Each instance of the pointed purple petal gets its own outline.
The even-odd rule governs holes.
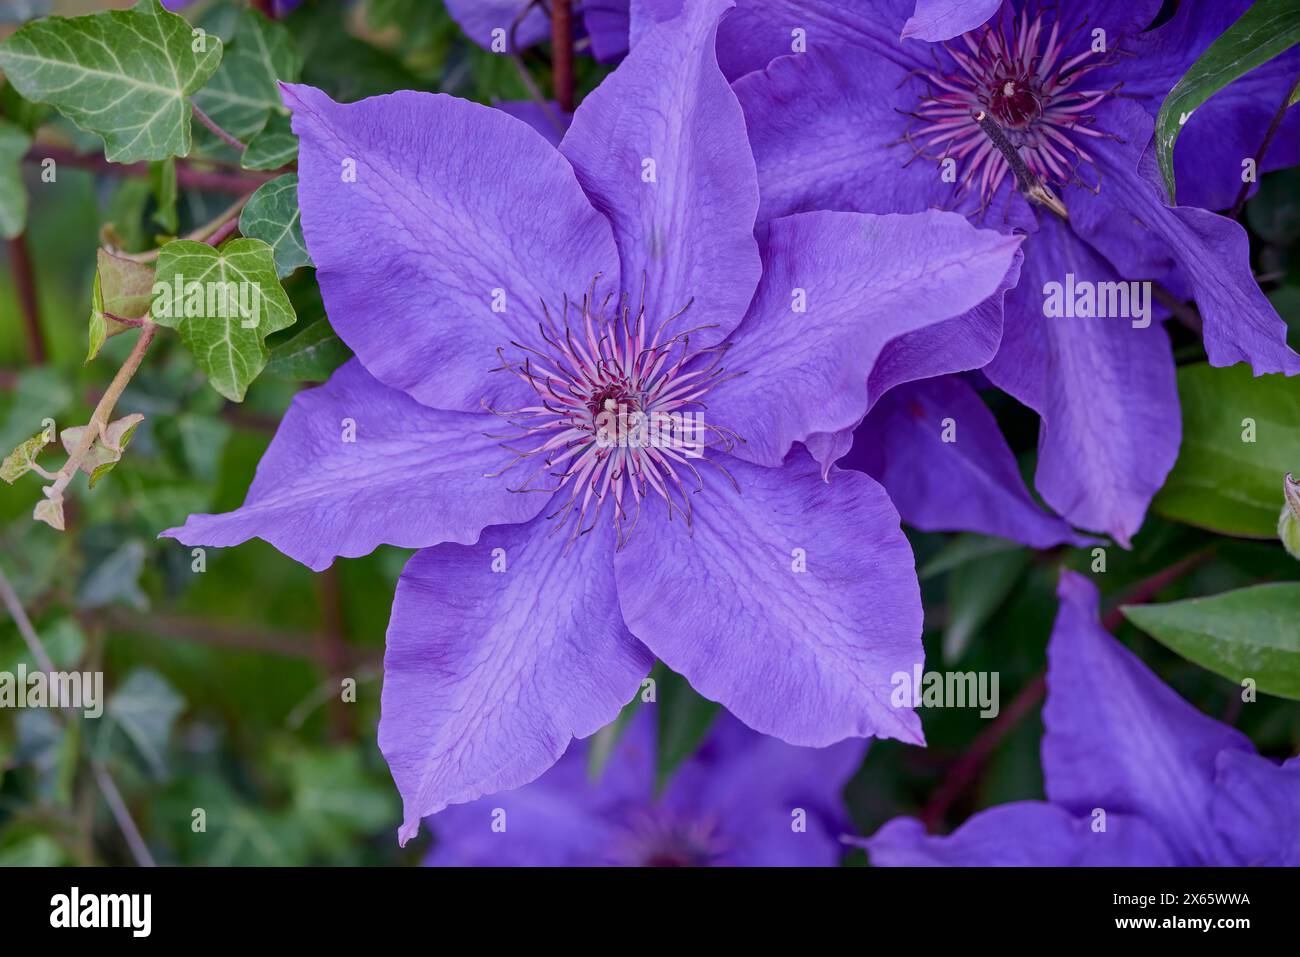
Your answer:
[[[659,498],[649,499],[628,544],[614,558],[620,601],[629,629],[671,668],[686,677],[701,695],[721,702],[750,727],[800,745],[823,746],[850,736],[892,737],[917,744],[923,739],[916,712],[891,702],[892,676],[922,662],[920,602],[912,554],[884,490],[862,473],[833,470],[827,483],[809,455],[796,449],[784,467],[769,469],[720,455],[714,458],[736,478],[739,493],[708,463],[699,465],[703,489],[691,496],[694,520],[689,530],[677,515],[670,523]]]
[[[884,216],[827,212],[800,214],[771,222],[765,247],[763,277],[747,317],[730,341],[724,364],[740,374],[708,394],[708,416],[740,433],[746,442],[731,453],[753,463],[779,466],[792,444],[813,434],[855,428],[880,393],[897,383],[934,374],[978,368],[993,357],[1000,335],[1001,298],[1018,265],[1020,237],[977,229],[957,214],[933,212]],[[990,309],[968,315],[987,300],[993,300]]]
[[[1109,815],[1133,813],[1159,830],[1180,863],[1212,866],[1232,863],[1231,852],[1210,821],[1216,757],[1225,749],[1253,753],[1251,742],[1239,732],[1200,713],[1168,687],[1133,654],[1110,635],[1099,623],[1097,588],[1083,576],[1065,570],[1057,592],[1061,602],[1048,650],[1048,692],[1043,714],[1045,733],[1042,746],[1042,761],[1048,798],[1076,814],[1085,815],[1100,807]]]
[[[1214,825],[1235,853],[1241,866],[1300,866],[1300,758],[1294,758],[1282,764],[1249,752],[1225,750],[1216,757],[1216,792],[1212,800],[1211,811]]]
[[[162,532],[186,545],[233,546],[257,537],[317,571],[329,566],[334,558],[365,555],[381,544],[420,548],[444,542],[471,543],[487,525],[528,521],[544,506],[546,496],[511,493],[508,480],[484,478],[507,463],[511,455],[483,433],[499,431],[500,419],[487,413],[437,412],[378,382],[354,358],[335,372],[327,384],[297,394],[258,468],[242,507],[230,513],[190,516],[185,525]]]
[[[592,53],[596,60],[603,63],[612,62],[627,53],[629,45],[629,0],[584,0],[581,10],[585,28],[590,39]]]
[[[591,200],[612,221],[622,263],[622,285],[634,311],[641,305],[643,285],[648,322],[656,325],[690,304],[677,330],[710,325],[691,340],[700,346],[718,342],[741,321],[761,271],[753,234],[758,188],[740,107],[715,62],[714,36],[719,15],[731,6],[730,0],[699,0],[677,19],[654,25],[624,62],[583,101],[561,146]]]
[[[1036,486],[1048,505],[1077,527],[1107,532],[1125,547],[1142,523],[1148,505],[1176,460],[1181,432],[1175,370],[1168,338],[1158,320],[1136,329],[1131,319],[1050,317],[1045,315],[1046,283],[1066,284],[1068,274],[1091,283],[1119,281],[1114,269],[1053,216],[1043,216],[1039,231],[1025,242],[1021,282],[1007,297],[1004,336],[997,357],[983,370],[990,380],[1042,416]]]
[[[293,129],[300,137],[299,194],[304,232],[332,326],[377,379],[432,407],[480,412],[484,399],[495,407],[512,408],[512,399],[531,399],[534,393],[508,372],[490,370],[500,365],[496,350],[514,341],[535,342],[542,301],[559,310],[562,297],[581,298],[599,272],[611,278],[618,262],[608,223],[590,207],[566,161],[533,129],[498,110],[443,95],[401,92],[342,106],[309,86],[284,86],[284,98],[294,112]],[[491,177],[484,176],[484,157],[494,158]]]
[[[973,388],[958,376],[946,376],[903,385],[886,393],[856,432],[854,450],[840,465],[868,472],[884,486],[906,523],[925,531],[969,531],[998,536],[1043,549],[1062,543],[1082,544],[1087,540],[1075,534],[1069,525],[1034,503],[995,419]],[[944,441],[947,420],[952,424],[954,441]]]
[[[929,41],[944,41],[974,29],[984,23],[995,14],[1002,4],[1002,0],[916,0],[915,14],[905,24],[901,33],[902,38],[914,38]]]
[[[404,843],[418,831],[420,818],[452,805],[525,784],[554,764],[574,737],[586,737],[608,723],[635,694],[653,659],[628,631],[619,612],[611,563],[612,526],[602,524],[565,554],[567,538],[543,517],[526,525],[493,527],[473,546],[447,545],[418,552],[408,563],[399,581],[388,632],[379,742],[403,799],[406,817],[398,837]]]

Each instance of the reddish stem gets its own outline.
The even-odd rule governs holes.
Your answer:
[[[571,0],[552,0],[553,83],[556,100],[560,111],[566,115],[574,110],[575,87]]]
[[[33,265],[25,233],[21,233],[10,241],[11,264],[26,337],[29,357],[33,365],[44,364],[48,355],[41,326],[38,300]]]
[[[178,160],[176,168],[178,185],[185,188],[242,195],[280,174],[275,171],[256,171],[226,172],[198,169]],[[68,148],[38,143],[30,148],[25,158],[29,162],[39,163],[48,157],[57,163],[102,174],[121,177],[145,176],[149,174],[149,165],[143,162],[130,164],[111,163],[97,155],[82,155]]]

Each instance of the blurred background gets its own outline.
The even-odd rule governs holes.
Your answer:
[[[117,407],[148,416],[119,467],[92,491],[74,482],[64,534],[30,519],[39,483],[0,484],[0,566],[60,668],[105,672],[108,705],[102,719],[62,721],[49,711],[0,709],[0,865],[127,864],[137,860],[102,795],[95,768],[109,772],[154,861],[189,865],[418,864],[431,839],[428,833],[398,849],[399,801],[375,741],[384,636],[394,585],[408,553],[389,547],[315,575],[260,541],[208,554],[200,573],[188,548],[155,536],[193,512],[224,511],[240,505],[258,461],[291,397],[347,355],[328,328],[311,269],[299,269],[285,280],[299,323],[269,339],[273,360],[239,405],[212,391],[176,338],[161,336]],[[875,743],[845,796],[856,827],[867,834],[893,815],[919,813],[948,828],[985,805],[1043,796],[1039,757],[1041,676],[1061,563],[1086,571],[1092,559],[1083,549],[1038,553],[993,538],[911,534],[925,594],[927,666],[1001,672],[1002,715],[982,721],[974,709],[923,711],[928,749]],[[84,363],[96,248],[106,228],[125,249],[151,248],[156,234],[184,232],[211,219],[231,196],[181,187],[176,227],[165,229],[151,178],[60,163],[56,183],[44,183],[38,161],[22,164],[30,205],[27,233],[7,245],[0,269],[0,448],[7,452],[53,417],[61,426],[84,422],[130,346],[131,335],[111,339],[94,362]],[[442,91],[488,103],[531,98],[515,63],[469,42],[436,0],[315,0],[284,19],[303,55],[303,79],[346,101],[398,89]],[[1108,604],[1210,594],[1259,582],[1300,579],[1300,567],[1274,540],[1217,534],[1187,523],[1180,503],[1158,501],[1131,552],[1111,547],[1101,584]],[[1235,685],[1177,656],[1112,614],[1117,634],[1199,709],[1241,727],[1267,755],[1300,751],[1300,708],[1268,695],[1244,710]],[[1300,330],[1300,180],[1291,170],[1267,176],[1246,212],[1261,283],[1297,335]],[[102,157],[102,145],[58,116],[24,103],[6,87],[0,95],[3,116],[39,133],[36,144]],[[0,0],[0,38],[29,17],[129,7],[131,3],[82,0]],[[1030,412],[992,392],[986,396],[1032,477],[1037,424]],[[0,672],[36,667],[9,614],[0,614]],[[198,3],[185,14],[225,40],[236,2]],[[541,90],[550,82],[549,50],[543,45],[525,53],[523,64]],[[1180,364],[1205,359],[1196,337],[1171,321]],[[610,68],[578,57],[578,91],[591,89]],[[1284,423],[1292,455],[1277,468],[1300,470],[1300,422]],[[684,689],[665,704],[688,716],[708,712]],[[341,700],[341,682],[356,680],[356,702]],[[206,832],[192,830],[194,808],[207,810]],[[309,356],[297,337],[314,328]]]

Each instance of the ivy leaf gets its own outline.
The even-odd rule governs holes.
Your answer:
[[[0,238],[11,239],[22,233],[25,227],[27,207],[27,194],[22,180],[21,169],[22,160],[32,140],[22,128],[0,118]]]
[[[184,700],[161,675],[151,669],[141,669],[132,672],[126,680],[109,699],[106,709],[108,725],[101,743],[111,737],[113,731],[120,728],[143,759],[155,777],[162,778],[166,773],[166,749],[176,720],[184,708]]]
[[[246,141],[263,128],[272,112],[286,112],[276,81],[296,81],[302,66],[302,59],[287,28],[252,10],[246,10],[240,14],[224,58],[212,79],[195,97],[195,102],[216,124],[236,138]]]
[[[54,498],[46,497],[38,502],[33,511],[33,519],[47,524],[57,531],[65,531],[65,525],[62,497]]]
[[[258,170],[275,170],[295,161],[298,153],[298,137],[292,132],[290,118],[277,112],[271,114],[264,128],[254,136],[248,144],[241,160],[242,166],[247,169]]]
[[[218,249],[199,242],[184,240],[173,241],[161,249],[156,268],[156,281],[172,287],[155,298],[153,321],[178,330],[183,342],[218,393],[235,402],[242,401],[248,386],[265,367],[269,354],[263,338],[269,334],[292,325],[297,317],[277,278],[273,248],[258,239],[242,238],[228,241]]]
[[[99,479],[116,465],[140,422],[146,418],[141,414],[135,413],[112,422],[93,441],[90,448],[79,464],[79,468],[89,476],[89,487],[93,488]],[[90,426],[80,426],[64,429],[60,437],[66,451],[71,455],[79,446]]]
[[[1300,583],[1289,582],[1258,585],[1214,596],[1160,604],[1123,607],[1122,612],[1131,622],[1186,659],[1235,682],[1251,677],[1262,692],[1300,701]]]
[[[301,226],[301,215],[297,199],[298,178],[296,174],[286,174],[264,184],[250,197],[240,216],[240,232],[245,236],[264,241],[273,248],[277,274],[281,277],[287,276],[300,266],[311,264]]]
[[[1176,202],[1174,147],[1183,126],[1194,110],[1232,82],[1300,42],[1300,5],[1294,0],[1257,0],[1244,14],[1206,49],[1169,93],[1161,107],[1156,122],[1155,140],[1159,164],[1171,202]]]
[[[352,352],[333,330],[328,321],[322,317],[272,349],[267,372],[283,378],[300,382],[324,382],[340,366],[352,357]]]
[[[143,318],[149,314],[155,270],[149,265],[116,255],[100,247],[97,252],[97,269],[92,288],[92,308],[89,324],[89,348],[86,362],[93,360],[107,339],[132,327],[110,317],[133,319]]]
[[[53,440],[46,430],[41,433],[19,444],[0,464],[0,480],[11,485],[21,476],[32,470],[37,454]]]
[[[1277,375],[1253,376],[1248,365],[1214,368],[1203,363],[1180,367],[1177,378],[1183,416],[1183,439],[1178,460],[1152,506],[1166,517],[1230,535],[1273,539],[1282,502],[1281,481],[1284,474],[1300,470],[1300,382]]]
[[[127,11],[110,11],[75,18],[49,17],[27,23],[0,46],[0,67],[24,98],[50,104],[80,127],[103,138],[107,160],[123,163],[187,155],[191,147],[191,111],[188,97],[202,87],[217,69],[222,53],[220,40],[209,35],[192,36],[190,24],[182,17],[167,12],[154,0]]]
[[[132,538],[98,559],[79,585],[76,598],[78,607],[85,609],[97,608],[120,602],[140,610],[148,608],[148,600],[139,583],[147,556],[147,549],[143,542]]]

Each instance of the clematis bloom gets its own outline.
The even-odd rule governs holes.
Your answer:
[[[1007,297],[1006,332],[996,356],[983,372],[992,383],[1038,413],[1041,420],[1036,485],[1047,504],[1077,527],[1105,533],[1127,546],[1178,455],[1180,419],[1171,346],[1161,320],[1169,315],[1143,283],[1159,282],[1176,297],[1196,299],[1208,358],[1216,366],[1248,361],[1257,374],[1300,371],[1300,357],[1287,346],[1285,325],[1253,279],[1246,233],[1237,223],[1209,211],[1229,207],[1241,185],[1242,162],[1255,154],[1300,65],[1300,50],[1285,54],[1227,87],[1189,117],[1176,150],[1180,203],[1169,205],[1149,148],[1159,104],[1199,54],[1249,6],[1248,0],[1181,4],[1170,21],[1143,33],[1161,7],[1158,0],[968,2],[893,0],[743,0],[719,34],[719,58],[745,110],[762,193],[760,221],[818,209],[885,213],[951,208],[990,228],[1026,234],[1025,263],[1018,285]],[[1148,297],[1140,312],[1133,303],[1058,312],[1049,302],[1053,288]],[[1294,164],[1300,154],[1300,117],[1292,109],[1258,170]],[[850,447],[847,435],[826,442],[822,462],[836,461]],[[805,51],[791,53],[792,27],[804,33]]]
[[[300,202],[304,232],[332,326],[356,355],[323,386],[297,396],[259,467],[243,507],[225,515],[196,515],[168,533],[188,545],[232,546],[258,536],[315,570],[385,543],[418,549],[401,574],[388,631],[380,742],[405,803],[404,842],[427,814],[533,780],[560,757],[572,738],[594,734],[632,698],[656,656],[751,727],[796,745],[821,746],[863,735],[922,741],[918,716],[890,705],[890,676],[921,661],[921,611],[912,555],[887,494],[865,473],[822,468],[799,443],[856,423],[891,386],[986,363],[1000,339],[1001,297],[1017,276],[1020,238],[977,228],[956,214],[885,215],[821,212],[773,220],[756,241],[757,181],[740,108],[714,57],[716,25],[731,3],[705,0],[650,28],[624,62],[581,104],[559,149],[506,113],[444,95],[402,92],[344,105],[305,85],[283,88],[300,143]],[[649,418],[673,423],[662,433],[621,426]]]
[[[1081,574],[1064,572],[1058,590],[1061,603],[1048,649],[1048,691],[1043,717],[1042,761],[1048,802],[1026,801],[997,806],[977,813],[949,836],[927,835],[919,820],[894,819],[862,843],[877,866],[1300,866],[1300,756],[1279,763],[1259,755],[1250,740],[1237,730],[1202,714],[1175,693],[1100,625],[1097,588]]]
[[[798,748],[756,733],[723,712],[700,747],[675,771],[661,794],[657,793],[655,707],[643,704],[637,710],[596,779],[591,776],[589,748],[576,743],[538,780],[517,790],[449,808],[430,821],[436,839],[425,863],[435,866],[834,866],[845,853],[840,837],[849,824],[842,798],[843,788],[862,762],[866,743],[848,740],[826,748]]]

